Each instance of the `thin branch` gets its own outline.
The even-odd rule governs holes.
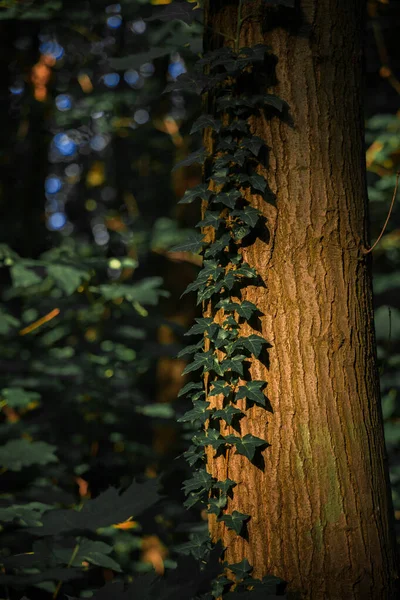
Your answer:
[[[366,254],[370,253],[376,246],[379,242],[384,233],[390,218],[395,201],[397,193],[400,174],[400,170],[396,174],[396,180],[395,187],[392,199],[387,218],[386,219],[385,223],[379,236],[373,245],[370,249],[363,249],[363,253]]]

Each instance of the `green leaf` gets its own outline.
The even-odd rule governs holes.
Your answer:
[[[193,390],[203,390],[203,383],[201,382],[190,382],[186,384],[186,385],[182,387],[178,393],[178,397],[180,397],[188,393]]]
[[[200,116],[194,123],[190,131],[191,135],[196,132],[205,128],[209,127],[219,133],[221,126],[221,121],[215,118],[211,115],[205,115]]]
[[[19,387],[15,387],[13,388],[6,388],[2,389],[0,394],[2,399],[4,403],[13,408],[24,408],[32,402],[39,401],[41,397],[39,393],[33,391],[29,391]]]
[[[196,324],[191,327],[184,335],[186,336],[193,335],[202,334],[210,330],[210,328],[214,323],[216,327],[219,327],[217,323],[215,323],[213,317],[204,317],[200,318],[195,318]]]
[[[217,488],[220,489],[223,494],[227,494],[231,489],[237,485],[237,482],[228,478],[222,481],[218,481],[213,484],[213,488]]]
[[[245,148],[249,150],[253,155],[257,157],[260,151],[260,150],[265,144],[264,140],[257,136],[250,136],[252,137],[247,137],[242,139],[240,143],[240,146]]]
[[[90,274],[86,271],[73,267],[64,265],[54,264],[47,267],[47,273],[55,282],[57,286],[63,290],[67,295],[71,295],[80,286],[83,281],[88,281],[90,278]]]
[[[251,353],[257,358],[258,358],[261,352],[262,348],[267,342],[263,337],[253,334],[247,337],[242,337],[237,340],[234,345],[234,349],[243,348],[247,350]]]
[[[192,354],[198,351],[202,347],[204,343],[203,339],[200,340],[195,344],[187,346],[184,348],[177,354],[177,358],[180,358],[187,355]]]
[[[218,228],[222,220],[220,215],[220,211],[215,211],[207,210],[203,219],[196,224],[196,227],[204,227],[211,226],[215,228],[216,229]]]
[[[9,314],[2,308],[0,306],[0,335],[4,335],[9,333],[13,329],[20,327],[20,321],[16,318]]]
[[[14,519],[18,521],[18,524],[30,527],[35,526],[39,526],[41,523],[41,517],[43,513],[54,508],[50,505],[44,504],[37,502],[31,502],[24,505],[14,505],[0,509],[0,521],[5,522],[12,522]]]
[[[238,563],[226,565],[229,569],[234,574],[237,581],[244,579],[252,572],[253,568],[250,564],[246,558]]]
[[[188,238],[188,239],[180,244],[173,246],[170,250],[173,252],[179,252],[184,251],[193,253],[197,253],[201,249],[205,242],[203,241],[204,239],[203,235],[196,232],[193,232]]]
[[[238,415],[244,416],[244,413],[239,409],[229,404],[227,407],[215,411],[209,416],[213,419],[222,419],[229,425],[231,425],[234,418],[240,416]]]
[[[226,248],[229,244],[232,239],[230,233],[224,233],[211,244],[205,253],[205,258],[209,258],[214,256],[218,254]]]
[[[194,491],[200,488],[209,491],[212,487],[214,480],[211,474],[208,473],[205,468],[203,468],[196,471],[193,476],[189,479],[184,481],[182,488],[187,495],[190,491]]]
[[[24,467],[28,467],[34,465],[45,465],[51,463],[58,462],[58,459],[55,455],[56,447],[41,441],[31,442],[25,439],[7,441],[9,442],[0,447],[0,466],[11,471],[19,471]]]
[[[239,217],[242,221],[248,225],[253,228],[257,223],[261,214],[257,209],[251,206],[247,206],[241,210],[236,210],[231,213],[232,217]]]
[[[105,300],[113,300],[121,297],[132,302],[136,302],[141,304],[156,305],[160,296],[166,296],[166,291],[159,289],[163,282],[162,277],[148,277],[134,284],[122,284],[118,283],[112,284],[104,284],[97,287],[90,288],[90,290],[101,294]]]
[[[231,387],[228,383],[223,380],[217,380],[212,382],[213,387],[212,388],[208,394],[210,396],[214,396],[222,394],[226,397],[232,392],[232,388]]]
[[[197,400],[194,405],[194,407],[192,410],[188,411],[181,417],[176,420],[179,422],[194,422],[195,420],[199,420],[203,423],[208,419],[210,411],[208,409],[210,402],[206,401]]]
[[[42,279],[32,270],[28,269],[24,266],[23,262],[19,262],[11,266],[11,275],[14,287],[18,287],[25,288],[41,283]]]
[[[173,172],[180,168],[184,166],[189,166],[193,164],[203,164],[205,157],[205,151],[204,146],[189,155],[183,160],[179,162],[173,167],[172,172]]]
[[[221,369],[224,373],[229,370],[237,373],[243,377],[243,363],[246,358],[244,355],[236,355],[236,356],[223,360],[220,364]]]
[[[257,277],[257,273],[254,268],[250,267],[247,263],[242,263],[242,264],[239,268],[232,272],[237,276],[242,276],[248,278],[255,278]]]
[[[208,503],[209,507],[207,511],[208,514],[214,514],[219,515],[221,512],[226,506],[228,500],[226,495],[223,494],[218,497],[214,498],[209,498]]]
[[[252,380],[244,386],[240,386],[235,396],[235,401],[245,398],[261,406],[265,407],[266,401],[262,388],[265,387],[266,383],[265,381],[257,380]]]
[[[170,403],[161,402],[143,406],[138,406],[135,408],[135,412],[142,414],[151,418],[171,419],[171,418],[175,417],[175,412],[173,408]]]
[[[113,551],[113,547],[101,541],[95,541],[83,538],[80,539],[78,551],[74,558],[73,563],[69,566],[76,567],[81,567],[83,561],[119,572],[121,572],[121,568],[118,563],[107,555]],[[55,548],[53,552],[56,558],[60,559],[65,564],[69,564],[73,550],[73,547],[69,548]]]
[[[200,184],[196,186],[185,191],[184,195],[181,200],[179,200],[178,204],[191,204],[194,200],[198,199],[209,200],[212,193],[208,188],[207,184]]]
[[[210,180],[216,184],[216,185],[225,184],[228,180],[229,169],[227,168],[223,168],[211,174]]]
[[[241,532],[246,521],[250,520],[250,515],[245,514],[235,510],[231,515],[225,515],[216,519],[219,521],[224,521],[228,529],[234,530],[239,536]]]
[[[253,460],[257,448],[263,446],[267,445],[266,441],[251,434],[247,434],[241,438],[233,435],[225,436],[226,441],[236,447],[236,453],[242,455],[246,457],[251,461]]]
[[[254,313],[258,310],[256,305],[249,301],[244,301],[241,303],[232,302],[228,299],[222,299],[216,306],[216,308],[221,308],[225,311],[229,311],[231,312],[236,311],[240,317],[245,318],[243,319],[249,320]]]
[[[221,193],[215,196],[215,199],[213,199],[213,203],[216,202],[222,203],[232,209],[233,209],[236,204],[237,200],[242,197],[240,191],[236,189]]]

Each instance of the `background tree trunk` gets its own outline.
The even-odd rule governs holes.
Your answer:
[[[249,433],[267,440],[272,445],[263,452],[264,468],[253,466],[243,457],[229,451],[225,457],[214,458],[214,451],[208,452],[208,470],[220,480],[230,477],[238,483],[228,509],[251,515],[247,541],[210,517],[210,527],[214,540],[221,538],[228,548],[225,557],[232,564],[247,557],[257,577],[272,573],[286,580],[294,597],[323,600],[394,599],[397,573],[393,520],[384,441],[377,370],[369,257],[363,255],[363,247],[368,246],[362,99],[362,41],[365,4],[362,0],[300,0],[295,9],[267,7],[264,0],[244,3],[244,13],[257,15],[244,23],[241,34],[241,47],[265,42],[276,56],[276,85],[270,90],[290,105],[284,122],[279,118],[254,120],[253,132],[265,140],[269,148],[267,181],[275,201],[267,202],[260,196],[252,196],[251,203],[263,213],[268,223],[269,241],[259,239],[243,250],[244,259],[260,273],[266,287],[248,287],[241,298],[255,302],[264,315],[260,319],[260,332],[271,345],[267,367],[254,359],[251,369],[252,379],[268,381],[267,394],[274,413],[253,406],[242,421],[241,436]],[[235,36],[237,2],[208,1],[206,8],[206,46],[209,50],[227,42],[218,33]],[[247,324],[242,333],[256,333]]]

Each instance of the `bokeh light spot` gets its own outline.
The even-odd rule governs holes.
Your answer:
[[[72,107],[72,101],[71,97],[67,94],[61,94],[56,97],[55,101],[57,109],[63,112],[63,111],[67,111],[71,109]]]
[[[103,76],[103,80],[105,85],[110,88],[113,88],[117,86],[120,80],[120,75],[117,73],[108,73]]]
[[[67,221],[67,217],[66,217],[65,213],[60,212],[56,212],[49,216],[47,224],[49,229],[54,230],[58,230],[62,229],[65,225]]]
[[[52,176],[47,177],[45,181],[45,190],[47,194],[55,194],[60,190],[62,186],[62,182],[60,178],[56,176],[52,175]]]

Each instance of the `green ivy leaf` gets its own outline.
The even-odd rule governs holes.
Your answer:
[[[191,445],[188,450],[186,450],[183,454],[183,455],[190,466],[194,466],[195,464],[201,460],[204,460],[204,450],[201,446]]]
[[[235,401],[245,398],[261,406],[265,407],[266,399],[262,389],[266,385],[265,381],[258,380],[254,380],[249,382],[244,386],[240,386],[235,396]]]
[[[231,405],[229,405],[224,408],[215,411],[209,416],[213,419],[222,419],[229,425],[231,425],[234,418],[240,415],[243,417],[244,413],[239,409]]]
[[[221,308],[225,311],[231,312],[236,311],[240,317],[249,320],[254,313],[258,310],[256,305],[249,301],[244,301],[241,303],[231,302],[230,299],[224,299],[216,304],[216,308]]]
[[[208,409],[210,402],[206,401],[197,400],[194,405],[194,408],[187,412],[181,417],[176,420],[179,422],[192,422],[196,420],[200,420],[203,423],[208,419],[210,412]]]
[[[242,210],[236,210],[231,213],[232,217],[239,217],[241,220],[252,228],[254,228],[258,221],[261,214],[257,209],[251,206],[247,206]]]
[[[250,515],[245,514],[235,510],[231,515],[225,515],[218,518],[218,521],[224,521],[228,529],[233,530],[239,535],[240,535],[244,525],[246,521],[250,520]]]
[[[218,132],[220,131],[221,127],[221,121],[215,118],[211,115],[201,115],[194,123],[190,131],[190,135],[198,131],[208,127]]]
[[[227,501],[228,500],[226,495],[222,495],[216,498],[209,498],[208,502],[209,506],[208,510],[207,511],[208,514],[214,514],[219,515],[224,508],[226,507]]]
[[[257,273],[254,268],[249,265],[246,263],[242,263],[242,264],[239,268],[232,272],[237,276],[242,276],[248,278],[255,278],[257,277]]]
[[[204,254],[205,258],[209,258],[213,257],[223,251],[229,244],[232,239],[230,233],[224,233],[211,244]]]
[[[205,242],[204,241],[203,235],[195,232],[193,232],[188,238],[187,240],[178,245],[172,247],[171,250],[173,252],[177,252],[184,251],[193,253],[197,253],[203,246]]]
[[[267,445],[266,441],[251,434],[247,434],[241,438],[237,436],[231,435],[225,436],[226,441],[236,447],[236,453],[242,455],[246,457],[251,461],[253,460],[256,450],[259,447]]]
[[[192,391],[193,390],[203,390],[203,383],[201,382],[190,382],[183,386],[178,393],[178,397],[180,397]]]
[[[236,356],[223,360],[220,364],[221,369],[224,373],[229,370],[237,373],[243,377],[243,363],[246,358],[246,355],[236,355]]]
[[[227,494],[231,489],[237,485],[237,482],[228,478],[222,481],[218,481],[213,484],[213,488],[217,488],[220,489],[223,494]]]
[[[229,564],[225,563],[229,569],[235,576],[236,582],[244,579],[252,572],[253,568],[250,564],[246,558],[238,563],[233,564]]]
[[[247,337],[242,337],[237,340],[234,345],[234,349],[243,348],[247,350],[251,353],[257,358],[258,358],[261,352],[262,348],[267,342],[263,337],[253,334]]]
[[[200,341],[195,344],[187,346],[180,351],[177,355],[177,358],[180,358],[184,356],[192,354],[196,352],[201,348],[202,348],[204,342],[202,338]]]
[[[41,397],[39,393],[33,391],[29,391],[19,387],[14,387],[12,388],[6,388],[2,389],[0,394],[2,401],[10,407],[15,408],[24,408],[32,402],[40,401]]]
[[[225,184],[228,180],[229,170],[228,168],[222,168],[215,172],[211,175],[210,180],[216,184],[217,185]]]
[[[217,380],[212,382],[213,387],[212,388],[208,394],[210,396],[214,396],[222,394],[226,397],[232,392],[232,388],[231,387],[228,383],[223,380]]]
[[[243,147],[249,150],[253,155],[257,157],[260,151],[260,150],[265,144],[264,140],[257,136],[253,136],[251,137],[247,137],[242,139],[240,143],[240,147]]]
[[[218,228],[221,222],[221,220],[220,211],[215,211],[207,210],[203,219],[196,224],[196,227],[204,227],[211,226],[216,229]]]
[[[204,490],[209,491],[212,487],[214,480],[211,474],[208,473],[205,468],[201,468],[196,471],[190,479],[184,481],[182,488],[186,494],[192,491],[198,490],[200,488]]]
[[[22,261],[16,263],[11,266],[11,275],[14,287],[26,288],[41,283],[42,279],[33,271],[25,267]]]
[[[233,209],[235,205],[237,200],[242,197],[240,191],[238,190],[231,190],[226,192],[220,193],[216,195],[213,201],[214,202],[218,202],[232,209]]]
[[[194,200],[198,199],[209,200],[212,193],[208,188],[207,184],[200,184],[196,186],[185,191],[184,195],[181,200],[179,200],[178,204],[191,204]]]
[[[173,172],[182,167],[186,166],[190,166],[193,164],[202,164],[206,156],[204,147],[203,147],[191,153],[188,157],[183,160],[179,162],[173,167],[172,172]]]

